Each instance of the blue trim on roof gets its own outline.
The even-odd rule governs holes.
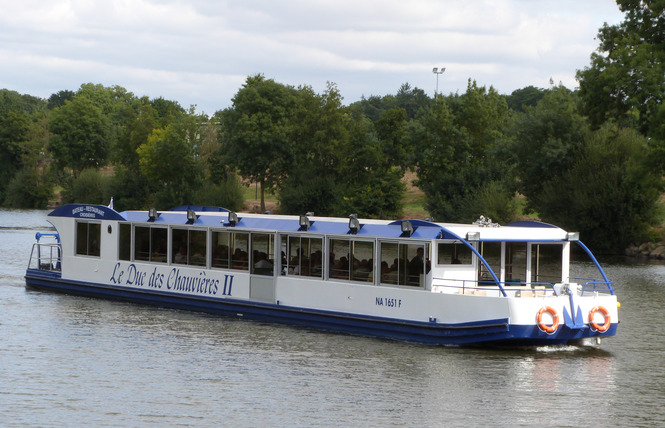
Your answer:
[[[550,228],[558,228],[557,226],[550,224],[542,222],[536,221],[517,221],[504,225],[507,227],[527,227]]]
[[[104,205],[82,204],[68,204],[57,208],[47,215],[50,216],[61,217],[79,218],[101,220],[110,220],[125,221],[124,217],[116,211]]]
[[[182,211],[193,210],[198,213],[199,212],[231,212],[228,209],[220,207],[209,206],[191,205],[183,205],[171,208],[169,211]]]

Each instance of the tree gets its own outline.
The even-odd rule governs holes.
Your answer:
[[[3,205],[9,207],[14,208],[45,209],[52,194],[52,186],[50,182],[44,180],[44,179],[35,168],[26,168],[19,170],[8,183],[4,200]]]
[[[75,92],[68,90],[61,90],[51,95],[48,100],[48,109],[54,109],[60,107],[64,105],[66,101],[70,101],[76,96]]]
[[[597,52],[591,54],[591,65],[577,73],[584,110],[594,128],[598,128],[608,120],[616,120],[620,125],[633,127],[645,135],[665,139],[662,127],[656,132],[659,123],[654,121],[654,116],[662,107],[665,96],[665,9],[665,2],[659,1],[617,0],[620,10],[626,14],[624,21],[617,25],[605,25],[599,30],[597,38],[600,42]]]
[[[291,119],[296,105],[296,93],[294,88],[280,84],[271,79],[266,79],[261,73],[247,78],[246,82],[233,98],[233,105],[224,111],[223,116],[224,131],[221,135],[224,140],[224,151],[230,164],[236,167],[242,176],[260,184],[261,192],[261,210],[265,211],[265,189],[274,187],[284,175],[292,153],[289,138],[293,124]]]
[[[197,122],[199,118],[195,115],[192,107],[189,113],[180,120],[165,128],[155,129],[148,138],[147,142],[138,148],[140,170],[146,178],[151,190],[155,192],[155,204],[164,207],[171,207],[191,203],[196,189],[200,185],[202,176],[200,163],[197,159],[198,151],[200,144]]]
[[[413,165],[413,149],[407,133],[408,131],[407,112],[402,108],[395,108],[387,111],[374,123],[374,127],[378,136],[383,151],[390,164],[398,167],[404,172],[409,166]]]
[[[160,128],[159,120],[156,116],[156,112],[151,103],[145,97],[134,101],[130,107],[125,110],[125,114],[124,125],[121,129],[118,137],[112,151],[112,157],[115,163],[124,165],[128,167],[138,169],[139,162],[137,150],[142,144],[146,143],[148,138],[155,128]]]
[[[309,87],[300,88],[297,92],[298,100],[293,119],[299,126],[291,128],[290,139],[293,143],[292,150],[292,161],[289,166],[287,177],[280,183],[279,190],[280,207],[283,212],[296,214],[313,211],[320,215],[333,215],[345,192],[340,184],[342,180],[339,167],[342,160],[342,148],[348,140],[348,129],[341,103],[341,96],[334,84],[329,84],[326,92],[319,96]]]
[[[27,137],[30,125],[30,120],[27,114],[16,110],[12,110],[0,116],[0,201],[4,200],[4,193],[6,185],[21,167],[21,161],[22,147]]]
[[[350,115],[345,115],[345,119],[349,124],[345,127],[349,130],[348,142],[341,147],[341,161],[339,165],[340,175],[339,186],[344,190],[343,197],[337,204],[335,211],[336,215],[345,216],[356,212],[360,217],[374,218],[395,218],[401,215],[402,203],[405,187],[401,180],[405,170],[395,165],[395,155],[386,150],[385,144],[378,139],[371,122],[358,112]]]
[[[651,154],[646,139],[633,130],[620,128],[613,124],[607,124],[588,136],[582,145],[576,148],[572,164],[558,176],[544,184],[541,202],[541,216],[544,220],[554,222],[569,230],[578,230],[584,240],[595,252],[618,253],[636,239],[646,239],[646,229],[656,219],[658,198],[662,189],[662,179],[654,170],[649,158]]]
[[[583,143],[589,131],[585,118],[579,113],[576,94],[561,85],[546,91],[544,96],[535,107],[527,107],[525,113],[515,115],[510,132],[513,139],[509,151],[517,167],[515,171],[518,179],[518,190],[528,198],[528,207],[540,213],[544,186],[564,173],[573,163],[579,146]]]
[[[539,101],[545,96],[545,90],[537,88],[533,86],[527,86],[527,87],[513,91],[510,95],[506,97],[506,101],[509,108],[512,110],[520,112],[524,112],[527,107],[533,107],[537,105]]]
[[[407,83],[403,83],[395,96],[395,100],[397,107],[404,109],[409,120],[414,119],[418,114],[420,110],[428,107],[432,101],[421,88],[413,88]]]
[[[417,155],[417,184],[427,196],[427,207],[433,216],[442,221],[472,221],[487,213],[478,204],[478,196],[484,188],[491,185],[495,189],[501,189],[500,198],[510,205],[514,194],[514,185],[510,181],[512,166],[501,156],[505,138],[504,134],[508,116],[508,109],[503,98],[492,88],[478,87],[475,82],[469,81],[466,93],[460,96],[453,96],[448,98],[438,97],[434,105],[420,116],[412,134]]]
[[[90,99],[76,96],[71,102],[67,101],[63,106],[55,109],[48,128],[52,134],[48,147],[53,156],[53,160],[61,167],[71,167],[77,175],[86,167],[98,168],[106,163],[109,145],[108,134],[108,122],[101,109],[94,104]]]

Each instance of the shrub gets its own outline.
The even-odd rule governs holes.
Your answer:
[[[24,208],[43,209],[47,207],[48,202],[52,195],[52,184],[42,178],[37,170],[26,168],[16,173],[14,177],[10,180],[6,188],[6,194],[4,202],[5,206],[13,208]]]

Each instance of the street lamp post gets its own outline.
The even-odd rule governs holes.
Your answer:
[[[434,67],[432,71],[435,75],[436,73],[436,86],[435,97],[437,96],[438,92],[438,87],[439,75],[443,74],[447,68],[443,67],[440,70],[438,67]]]

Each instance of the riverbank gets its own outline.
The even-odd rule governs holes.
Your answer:
[[[630,257],[638,257],[661,260],[665,259],[665,242],[662,241],[657,243],[648,242],[640,245],[632,244],[625,250],[625,254]]]

